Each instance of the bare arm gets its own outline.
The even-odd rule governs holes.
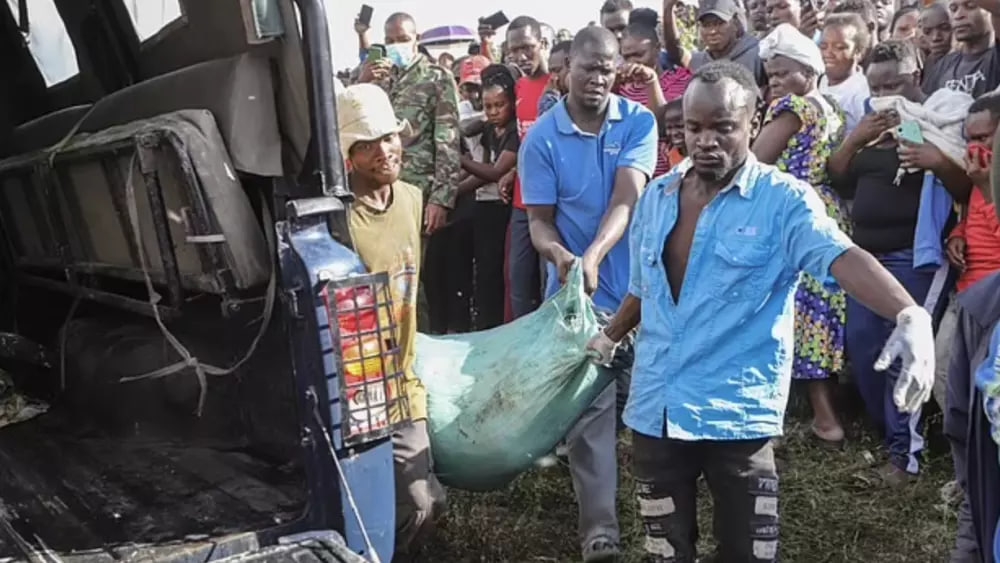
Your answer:
[[[614,342],[619,342],[641,322],[641,299],[631,294],[627,294],[621,305],[604,330],[605,335]]]
[[[790,140],[799,130],[802,124],[801,119],[795,114],[791,112],[784,112],[762,128],[752,148],[754,154],[759,161],[769,164],[775,164],[780,156],[786,149]]]
[[[660,116],[667,103],[659,78],[655,79],[647,85],[648,97],[646,105],[649,110],[656,116]]]
[[[483,163],[477,162],[469,158],[462,158],[462,166],[464,170],[477,177],[488,182],[498,182],[511,170],[513,170],[517,162],[517,157],[516,153],[509,151],[503,151],[500,156],[494,164]]]
[[[646,183],[646,175],[637,169],[628,167],[621,167],[616,170],[614,187],[608,209],[604,215],[596,236],[584,255],[584,261],[591,261],[595,264],[600,264],[614,246],[618,244],[627,231],[633,210],[640,194]]]
[[[487,184],[488,182],[471,174],[469,174],[460,181],[457,187],[457,195],[460,196],[470,192],[472,192]]]
[[[675,16],[675,8],[677,4],[677,0],[664,0],[663,5],[663,26],[664,48],[673,61],[677,62],[682,66],[689,67],[691,60],[691,54],[682,47],[680,39],[680,35]]]
[[[572,261],[575,257],[565,246],[556,228],[554,219],[555,211],[555,206],[527,206],[527,211],[529,218],[529,230],[531,239],[536,250],[549,261],[557,265],[568,261]]]
[[[859,248],[855,247],[848,250],[831,264],[831,273],[845,291],[864,305],[884,318],[895,322],[899,312],[908,307],[916,305],[914,300],[903,286],[869,253]]]

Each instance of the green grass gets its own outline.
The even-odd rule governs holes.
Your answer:
[[[943,451],[929,454],[921,479],[901,490],[882,489],[870,476],[873,463],[885,462],[880,442],[858,424],[851,426],[851,438],[842,452],[824,449],[808,439],[808,426],[792,421],[777,452],[781,482],[781,560],[786,563],[937,563],[945,560],[954,538],[955,511],[942,500],[938,489],[952,478],[951,460]],[[449,490],[449,512],[426,551],[424,563],[507,562],[580,562],[576,528],[577,513],[567,468],[560,466],[523,475],[507,489],[486,494]],[[628,437],[623,438],[619,448],[620,470],[619,512],[626,562],[641,562],[641,527],[633,494]],[[705,554],[711,549],[711,504],[703,485],[701,497],[700,530],[703,538],[700,553]]]

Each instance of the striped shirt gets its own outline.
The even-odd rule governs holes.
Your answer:
[[[683,67],[676,66],[671,69],[663,72],[660,77],[660,85],[665,98],[668,102],[682,97],[693,76],[690,70]],[[625,98],[648,107],[649,95],[646,86],[628,83],[620,86],[616,93]],[[667,156],[669,152],[669,147],[665,138],[661,135],[659,142],[657,163],[655,168],[654,177],[660,176],[668,172],[671,167],[670,160]]]

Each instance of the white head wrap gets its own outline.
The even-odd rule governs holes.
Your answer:
[[[780,55],[796,61],[812,69],[818,74],[824,74],[825,68],[821,53],[814,40],[806,36],[789,23],[782,23],[777,26],[764,38],[760,42],[759,48],[761,58],[767,60]]]

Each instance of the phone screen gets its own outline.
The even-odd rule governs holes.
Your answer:
[[[924,141],[919,124],[914,121],[906,121],[901,123],[898,129],[898,133],[901,139],[914,144],[922,144]]]

